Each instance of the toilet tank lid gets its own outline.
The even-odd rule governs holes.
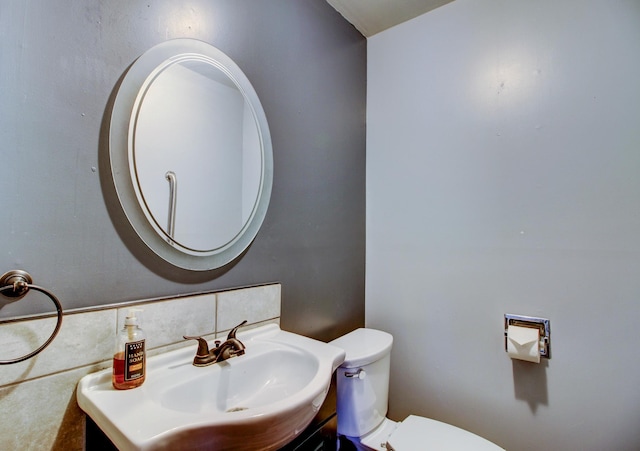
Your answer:
[[[349,333],[330,342],[334,346],[344,349],[346,354],[345,360],[341,366],[345,368],[350,368],[362,366],[369,364],[381,358],[390,351],[393,341],[393,336],[386,332],[378,330],[366,328],[359,328]]]

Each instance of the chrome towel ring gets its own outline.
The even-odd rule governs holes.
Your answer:
[[[38,291],[44,294],[50,298],[56,307],[57,313],[57,322],[54,330],[50,337],[38,348],[32,352],[21,357],[9,360],[0,360],[0,365],[5,365],[18,363],[31,358],[39,353],[47,347],[53,340],[59,332],[62,322],[63,313],[61,305],[58,299],[49,291],[32,283],[32,278],[26,271],[18,270],[13,270],[3,274],[0,278],[0,294],[6,297],[21,298],[27,294],[30,289]]]

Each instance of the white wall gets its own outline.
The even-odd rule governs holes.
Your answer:
[[[482,435],[510,450],[632,450],[640,445],[640,361],[637,349],[640,338],[640,4],[637,0],[509,0],[459,0],[368,39],[366,324],[395,334],[389,416],[398,420],[412,412],[452,423]],[[551,319],[552,359],[539,365],[511,361],[503,350],[503,313],[539,316]]]

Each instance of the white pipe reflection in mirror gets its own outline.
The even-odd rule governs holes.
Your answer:
[[[173,238],[175,231],[175,218],[177,203],[177,181],[176,174],[172,171],[168,171],[165,175],[166,180],[169,182],[169,208],[167,229],[168,239],[169,244],[173,245]]]
[[[158,255],[168,262],[185,269],[208,270],[225,265],[240,255],[254,239],[264,219],[270,198],[273,173],[273,161],[270,135],[265,114],[256,92],[240,68],[225,54],[207,43],[190,39],[177,39],[162,43],[145,52],[131,67],[123,79],[114,103],[110,125],[109,146],[112,173],[118,197],[126,215],[137,234]],[[177,194],[175,187],[167,205],[163,178],[169,180],[168,171],[180,174],[180,212],[176,211]]]

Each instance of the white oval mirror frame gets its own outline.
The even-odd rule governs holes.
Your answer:
[[[117,195],[126,216],[136,233],[153,252],[169,263],[184,269],[202,271],[219,268],[237,258],[251,243],[257,234],[265,217],[270,198],[273,176],[273,160],[270,134],[265,114],[257,95],[248,79],[237,65],[225,54],[218,49],[204,42],[192,39],[177,39],[164,42],[148,50],[135,61],[124,77],[114,100],[109,131],[109,153],[112,175]],[[202,248],[174,239],[160,223],[163,219],[149,205],[149,188],[144,188],[138,176],[140,172],[140,158],[136,159],[136,129],[140,122],[140,113],[143,109],[145,97],[161,74],[167,73],[167,69],[181,65],[205,64],[227,77],[228,81],[242,94],[250,116],[255,121],[260,167],[255,176],[252,201],[255,193],[255,202],[247,208],[242,221],[238,223],[237,230],[227,231],[224,239],[212,238],[213,245],[207,245]],[[204,209],[207,196],[217,194],[203,192],[204,196],[198,196],[197,201]],[[186,149],[176,149],[178,153]]]

